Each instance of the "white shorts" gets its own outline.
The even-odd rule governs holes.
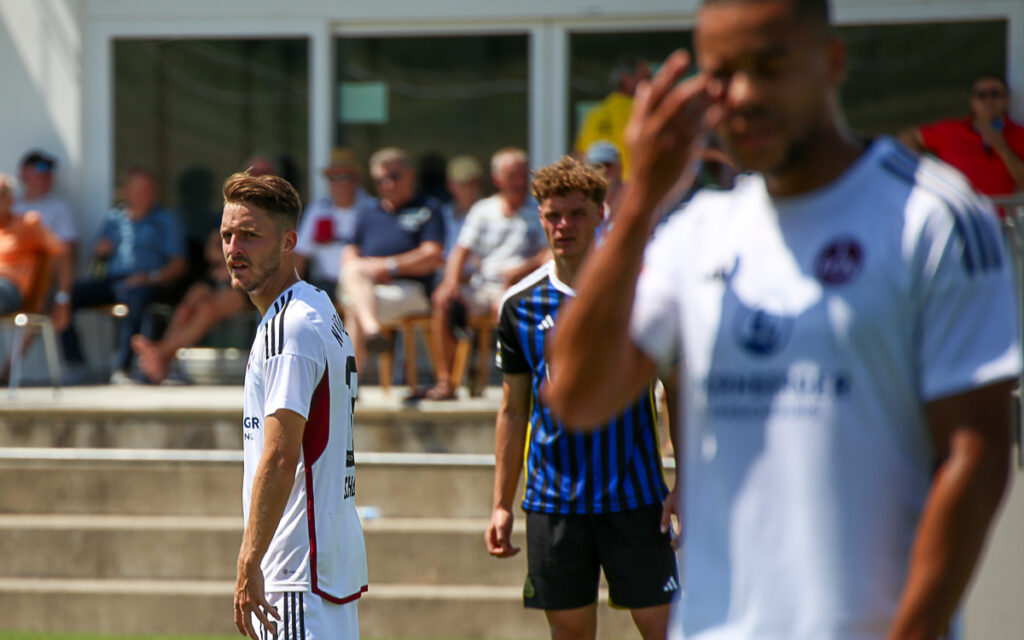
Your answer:
[[[479,286],[465,285],[461,288],[461,293],[471,315],[475,316],[490,315],[494,313],[496,304],[508,289],[503,284],[489,282]]]
[[[388,283],[374,285],[374,290],[377,306],[377,318],[380,323],[389,324],[407,317],[417,315],[428,315],[430,311],[430,303],[422,283],[415,281],[403,279],[399,279]],[[339,287],[343,306],[351,307],[351,300]]]
[[[280,615],[280,620],[275,620],[277,627],[277,634],[273,635],[253,616],[253,625],[260,640],[322,640],[327,639],[350,640],[359,640],[357,599],[341,605],[331,603],[310,592],[266,593],[268,600]]]

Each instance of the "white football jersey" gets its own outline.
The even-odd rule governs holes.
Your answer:
[[[245,379],[243,432],[244,446],[243,510],[248,524],[253,479],[263,451],[265,417],[285,408],[306,417],[301,456],[288,502],[262,563],[266,592],[311,591],[332,603],[344,603],[358,598],[367,588],[367,569],[363,534],[355,503],[355,469],[353,435],[353,407],[358,387],[353,346],[327,294],[301,280],[280,295],[261,320],[249,357]]]
[[[787,198],[770,198],[762,176],[742,177],[732,192],[700,192],[688,207],[666,223],[648,249],[636,293],[631,331],[636,344],[664,367],[680,360],[685,427],[685,589],[673,633],[701,639],[883,639],[905,580],[911,544],[936,464],[923,409],[929,401],[1018,376],[1021,364],[1012,260],[991,207],[972,193],[963,176],[937,161],[916,157],[892,139],[876,140],[837,181],[813,193]]]

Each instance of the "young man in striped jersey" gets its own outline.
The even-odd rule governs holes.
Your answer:
[[[244,459],[243,500],[245,531],[238,559],[233,618],[240,633],[255,640],[273,637],[305,640],[358,638],[357,600],[366,589],[367,574],[363,534],[354,502],[355,478],[352,423],[357,384],[353,346],[327,294],[298,278],[294,264],[296,225],[302,204],[290,183],[276,176],[253,176],[242,172],[227,179],[223,189],[225,203],[220,231],[223,249],[233,288],[246,292],[263,315],[249,357],[245,378],[243,431]]]
[[[605,569],[611,603],[628,609],[645,640],[664,639],[671,600],[680,590],[668,521],[675,498],[669,498],[662,472],[651,388],[643,389],[625,409],[592,434],[569,433],[541,402],[539,392],[546,377],[545,342],[561,308],[573,295],[572,282],[591,248],[602,217],[606,183],[594,170],[568,157],[536,172],[531,187],[553,259],[508,290],[500,304],[498,361],[503,374],[503,399],[496,423],[496,463],[493,510],[485,540],[488,551],[498,558],[510,557],[520,550],[511,544],[513,501],[525,456],[526,485],[523,508],[527,513],[528,574],[523,593],[525,606],[545,610],[553,639],[562,640],[595,638],[599,571]]]
[[[1008,477],[1013,389],[1021,364],[1012,263],[990,204],[975,195],[962,175],[933,159],[918,157],[892,139],[860,140],[846,127],[838,102],[847,57],[842,40],[830,27],[827,0],[703,0],[694,37],[701,72],[681,83],[689,62],[682,52],[670,57],[652,82],[638,89],[629,135],[635,171],[616,222],[580,275],[577,300],[563,315],[551,344],[552,373],[545,397],[566,421],[584,426],[617,411],[666,363],[685,362],[679,388],[686,433],[684,595],[671,635],[696,640],[790,639],[795,640],[905,640],[956,636],[955,611],[981,553]],[[652,217],[711,127],[746,172],[730,191],[701,191],[646,244]]]

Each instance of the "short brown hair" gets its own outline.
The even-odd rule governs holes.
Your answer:
[[[273,218],[280,228],[287,230],[295,230],[301,210],[301,200],[293,186],[283,178],[271,175],[253,176],[247,171],[232,174],[224,183],[222,190],[225,204],[244,204],[263,210]]]
[[[535,171],[531,185],[531,192],[538,204],[553,196],[563,196],[575,191],[580,191],[590,200],[599,205],[603,203],[608,187],[607,181],[594,169],[570,156],[563,156],[558,162]]]

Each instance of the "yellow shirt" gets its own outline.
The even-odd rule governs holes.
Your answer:
[[[624,146],[623,134],[631,112],[633,101],[632,96],[615,90],[603,100],[587,114],[578,132],[575,144],[575,151],[582,155],[594,142],[605,140],[612,143],[618,150],[620,154],[624,177],[628,178],[630,169],[629,156]]]

